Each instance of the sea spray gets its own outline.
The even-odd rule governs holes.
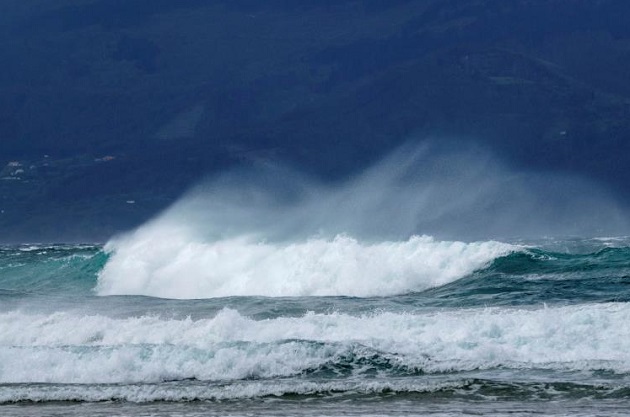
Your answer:
[[[99,295],[127,294],[146,295],[167,298],[204,298],[234,296],[334,296],[340,295],[366,297],[410,293],[445,284],[464,277],[495,259],[517,249],[516,246],[491,241],[471,243],[439,241],[427,236],[415,236],[406,241],[368,243],[343,235],[330,239],[314,238],[302,242],[284,243],[256,242],[245,238],[224,240],[209,243],[197,242],[189,237],[168,229],[163,230],[163,235],[157,235],[152,227],[146,236],[141,229],[130,237],[109,245],[107,249],[112,252],[111,258],[100,274],[97,289]]]
[[[498,402],[507,401],[508,416],[526,409],[547,411],[552,404],[567,415],[566,407],[607,409],[612,403],[626,414],[630,388],[630,286],[630,251],[627,239],[540,239],[542,235],[576,233],[582,236],[627,234],[622,207],[594,183],[565,174],[513,172],[483,150],[437,150],[426,147],[403,149],[361,175],[333,184],[324,184],[278,165],[230,172],[204,182],[155,219],[108,242],[105,248],[8,247],[0,256],[0,412],[64,414],[77,406],[77,416],[101,406],[104,414],[138,415],[141,408],[149,414],[276,414],[281,408],[287,415],[340,414],[429,414],[444,406],[444,415],[460,415],[464,409],[495,416]],[[513,234],[534,240],[502,239]],[[136,406],[125,402],[156,402]]]
[[[163,213],[136,230],[115,238],[105,246],[111,258],[99,275],[97,293],[101,295],[144,295],[168,298],[203,298],[233,296],[320,296],[343,295],[360,297],[409,293],[445,284],[461,278],[518,248],[488,239],[493,236],[565,233],[612,229],[618,231],[627,225],[623,210],[606,191],[593,182],[559,173],[534,174],[510,171],[488,152],[479,147],[455,148],[444,143],[426,142],[420,145],[403,147],[363,173],[336,184],[324,184],[281,165],[269,163],[256,167],[226,172],[199,185]],[[436,239],[424,234],[436,232]],[[484,236],[479,240],[465,238]]]
[[[550,236],[586,236],[619,235],[630,230],[626,208],[605,187],[591,180],[564,172],[523,172],[508,168],[493,154],[481,147],[443,140],[409,144],[398,149],[373,166],[349,178],[332,183],[323,182],[276,162],[271,161],[225,172],[203,181],[184,195],[181,199],[143,227],[169,228],[184,229],[202,242],[248,237],[260,241],[300,241],[319,237],[330,238],[344,234],[363,241],[402,241],[414,235],[430,235],[442,240],[475,241]]]

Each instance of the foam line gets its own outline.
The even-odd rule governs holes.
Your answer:
[[[234,310],[224,309],[213,318],[199,319],[168,320],[150,316],[122,319],[66,313],[35,315],[16,312],[0,314],[0,383],[115,383],[154,382],[192,378],[215,381],[294,376],[310,370],[344,368],[350,367],[353,373],[362,373],[367,365],[393,374],[415,372],[436,373],[505,367],[514,369],[601,370],[630,373],[630,303],[602,304],[532,309],[510,309],[498,308],[450,310],[411,314],[383,313],[359,316],[335,313],[327,314],[308,314],[302,317],[273,319],[258,321],[243,316]]]

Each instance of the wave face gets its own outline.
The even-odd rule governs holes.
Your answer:
[[[113,254],[99,275],[97,291],[100,295],[129,294],[184,299],[235,296],[356,296],[361,297],[400,294],[420,291],[457,280],[488,264],[493,260],[514,250],[516,246],[495,242],[466,243],[437,241],[427,236],[413,237],[407,241],[368,243],[346,236],[338,236],[332,239],[313,239],[296,243],[260,243],[244,238],[205,243],[192,241],[188,236],[166,229],[156,235],[155,230],[146,236],[141,232],[128,239],[107,247]]]
[[[107,255],[102,251],[102,247],[91,245],[24,245],[16,247],[0,247],[0,294],[46,294],[63,292],[68,293],[83,293],[91,291],[94,287],[97,274],[101,271],[107,260]]]
[[[578,371],[608,371],[619,374],[630,373],[630,326],[630,305],[612,303],[596,305],[527,309],[468,309],[419,313],[382,313],[356,316],[338,313],[322,314],[309,313],[300,317],[279,317],[274,319],[254,320],[230,309],[223,309],[214,317],[203,319],[167,319],[149,316],[118,319],[101,316],[64,313],[42,315],[14,312],[0,314],[0,383],[67,383],[74,384],[149,383],[192,379],[204,381],[224,381],[302,376],[328,378],[344,376],[349,377],[372,374],[402,376],[495,369]]]

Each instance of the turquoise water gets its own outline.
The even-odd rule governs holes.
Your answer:
[[[238,242],[168,246],[149,251],[135,245],[80,245],[16,246],[0,248],[0,414],[5,415],[510,415],[628,415],[630,392],[630,238],[620,238],[461,243],[418,236],[402,242],[363,242],[346,237],[279,244]]]

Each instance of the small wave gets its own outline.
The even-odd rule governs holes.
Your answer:
[[[588,384],[557,381],[540,383],[524,382],[509,382],[487,379],[462,377],[458,378],[421,379],[411,378],[393,380],[373,379],[324,381],[274,380],[254,381],[240,381],[224,384],[210,384],[205,382],[191,381],[156,384],[138,384],[58,385],[32,384],[0,385],[0,405],[26,403],[65,402],[122,402],[139,403],[162,402],[208,402],[243,401],[270,398],[274,400],[320,400],[338,402],[373,400],[379,398],[391,400],[396,398],[418,400],[428,395],[433,402],[438,398],[476,400],[515,400],[520,401],[548,399],[556,400],[595,399],[627,399],[630,392],[630,386],[623,383]]]
[[[399,393],[410,393],[427,394],[464,388],[469,385],[469,381],[451,382],[393,381],[335,381],[325,382],[303,381],[244,381],[235,383],[210,385],[206,383],[201,384],[193,382],[184,384],[158,384],[106,385],[20,385],[0,386],[0,404],[27,402],[48,402],[52,401],[83,402],[122,401],[140,403],[161,401],[176,402],[242,400],[269,397],[299,396],[304,397],[347,394],[372,395]]]
[[[46,254],[49,252],[72,252],[96,250],[100,247],[99,245],[89,244],[20,244],[22,245],[4,246],[0,246],[0,251],[5,251],[34,252],[41,254]]]

